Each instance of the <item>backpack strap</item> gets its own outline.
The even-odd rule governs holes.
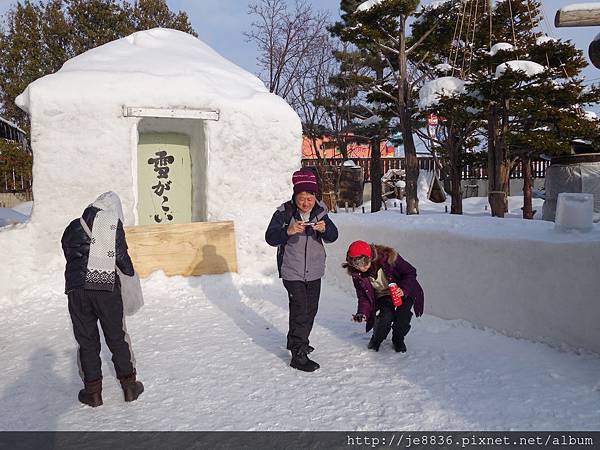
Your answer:
[[[289,201],[284,204],[284,226],[286,229],[289,225],[293,216],[294,210],[292,205],[290,201]]]
[[[86,233],[91,240],[92,237],[92,232],[89,227],[85,221],[81,216],[79,219],[81,225]]]

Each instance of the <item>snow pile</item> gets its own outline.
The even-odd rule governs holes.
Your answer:
[[[584,232],[591,231],[593,226],[594,195],[589,193],[567,193],[563,192],[558,194],[555,222],[556,229],[562,231],[575,230]]]
[[[420,109],[427,109],[437,104],[442,96],[452,97],[461,94],[465,92],[465,82],[455,77],[441,77],[424,83],[419,92],[419,100],[418,105]]]
[[[102,192],[113,190],[121,197],[127,226],[137,224],[138,182],[137,146],[139,135],[144,132],[181,133],[190,136],[191,167],[201,172],[193,175],[193,204],[199,212],[196,221],[234,220],[238,249],[238,266],[243,270],[263,270],[255,261],[265,259],[266,250],[262,244],[264,229],[275,208],[291,196],[291,173],[299,167],[301,147],[301,124],[297,115],[283,99],[269,92],[258,78],[225,59],[195,37],[179,31],[158,28],[139,32],[89,51],[66,62],[60,71],[32,82],[17,99],[17,104],[31,115],[35,206],[30,222],[20,234],[18,245],[14,236],[0,236],[0,247],[12,254],[24,246],[31,250],[31,262],[47,266],[62,258],[59,242],[64,227]],[[218,111],[220,120],[164,119],[124,117],[123,106]],[[0,285],[13,285],[13,281],[2,271]]]
[[[497,43],[491,47],[489,54],[492,56],[496,55],[498,51],[512,51],[514,50],[514,46],[512,44],[504,42],[499,42],[501,43]]]
[[[25,223],[29,218],[28,216],[19,212],[14,209],[10,208],[0,208],[0,227],[2,227],[19,223]]]
[[[443,73],[449,72],[452,70],[452,66],[450,64],[444,63],[443,63],[436,65],[434,68],[435,71]]]
[[[537,45],[541,45],[545,44],[549,42],[555,42],[559,41],[555,38],[551,37],[547,35],[543,35],[536,38],[536,43]]]
[[[567,12],[577,11],[594,10],[600,10],[600,3],[595,2],[597,3],[578,3],[569,5],[561,8],[560,11]]]
[[[543,72],[545,70],[543,66],[537,63],[530,61],[518,60],[514,60],[504,63],[500,64],[496,69],[495,73],[495,77],[498,78],[504,74],[509,68],[514,71],[519,71],[524,72],[527,76],[532,77]]]
[[[364,12],[369,10],[374,7],[379,5],[385,1],[386,0],[368,0],[358,5],[356,9],[357,12]]]
[[[26,201],[28,202],[23,202],[13,207],[12,209],[18,212],[27,216],[30,216],[32,212],[34,202],[32,201]]]

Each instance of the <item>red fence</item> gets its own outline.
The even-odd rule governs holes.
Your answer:
[[[467,166],[463,168],[462,179],[487,179],[487,167]],[[405,158],[390,158],[386,157],[381,159],[383,167],[382,174],[384,174],[390,169],[405,169]],[[326,159],[328,160],[308,159],[302,159],[302,166],[314,166],[326,164],[330,165],[339,166],[343,164],[344,160],[340,158]],[[535,178],[544,178],[546,169],[551,162],[543,160],[536,160],[531,162],[532,168],[532,176]],[[355,163],[364,169],[365,181],[370,181],[370,170],[371,158],[351,158]],[[418,158],[419,169],[424,170],[434,170],[434,162],[433,158]],[[510,178],[518,179],[523,177],[522,168],[522,162],[519,162],[510,173]]]

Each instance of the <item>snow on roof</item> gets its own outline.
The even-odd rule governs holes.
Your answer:
[[[418,105],[420,109],[426,109],[438,103],[441,96],[452,96],[460,94],[464,92],[465,82],[455,77],[441,77],[425,83],[419,92],[419,101]]]
[[[504,74],[508,68],[512,69],[514,71],[520,71],[531,77],[538,74],[543,72],[545,70],[543,66],[537,63],[531,61],[519,60],[515,60],[500,64],[496,69],[495,76],[497,78]]]
[[[367,0],[359,5],[356,9],[356,11],[360,11],[362,12],[367,11],[373,7],[381,4],[381,3],[386,0]]]
[[[559,41],[555,38],[551,37],[547,35],[541,35],[543,36],[539,36],[536,40],[536,44],[538,45],[542,45],[549,42],[555,42]]]
[[[588,120],[598,120],[598,116],[595,112],[586,110],[585,112],[584,110],[584,117]]]
[[[512,44],[504,42],[499,42],[492,46],[490,50],[490,55],[492,56],[496,55],[498,51],[512,51],[514,50],[514,46]]]
[[[572,4],[561,8],[560,11],[566,12],[571,11],[589,10],[593,10],[595,9],[600,10],[600,3],[596,2],[594,3],[582,3]]]
[[[29,112],[31,106],[30,92],[33,87],[43,86],[45,95],[53,93],[63,98],[70,96],[80,97],[83,91],[87,97],[115,97],[130,101],[144,101],[146,107],[153,103],[164,103],[172,91],[187,92],[187,97],[180,100],[193,102],[194,96],[199,97],[199,103],[208,104],[207,99],[221,98],[240,99],[250,98],[259,93],[269,93],[262,82],[255,76],[224,58],[203,42],[191,35],[180,31],[163,28],[156,28],[149,30],[141,31],[90,50],[67,61],[59,71],[35,81],[16,100],[18,106]],[[96,89],[89,88],[96,85]]]

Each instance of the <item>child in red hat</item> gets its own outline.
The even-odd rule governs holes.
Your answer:
[[[404,339],[411,327],[410,323],[412,316],[411,307],[418,318],[422,315],[424,304],[424,293],[417,279],[416,269],[406,261],[392,248],[381,245],[370,244],[360,240],[354,242],[349,246],[346,257],[346,261],[343,265],[351,275],[358,299],[357,313],[352,316],[354,322],[366,322],[366,332],[374,331],[367,348],[377,351],[392,329],[392,342],[396,352],[406,352],[406,347]],[[398,286],[391,289],[397,289],[402,298],[401,305],[395,306],[389,286],[394,283]]]

